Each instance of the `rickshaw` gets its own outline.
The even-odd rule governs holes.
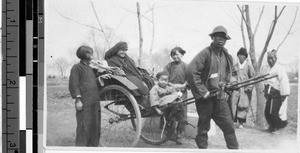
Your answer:
[[[138,88],[123,75],[119,73],[121,69],[114,67],[105,67],[97,62],[95,63],[97,67],[106,71],[103,75],[109,75],[108,77],[98,76],[98,81],[100,88],[99,97],[99,101],[101,108],[101,123],[100,146],[103,147],[136,147],[140,139],[149,144],[158,145],[162,144],[168,141],[175,131],[176,122],[172,122],[171,125],[167,126],[164,117],[157,114],[153,110],[148,104],[148,106],[142,103],[144,97],[139,93]],[[251,84],[253,84],[275,77],[277,77],[268,75],[259,76],[242,82],[230,84],[222,84],[220,90],[211,91],[210,96],[224,96],[225,92],[229,92]],[[187,105],[195,102],[194,98],[190,98],[185,100],[181,100],[170,104],[172,105],[181,104]]]

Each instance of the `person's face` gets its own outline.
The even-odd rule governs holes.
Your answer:
[[[270,55],[267,57],[267,61],[270,67],[273,67],[277,60],[276,56],[274,55]]]
[[[176,51],[175,54],[174,54],[171,56],[173,60],[177,62],[181,61],[182,55],[179,51]]]
[[[239,62],[242,64],[246,59],[246,56],[244,55],[238,55]]]
[[[161,75],[158,81],[158,83],[162,88],[163,86],[163,88],[167,86],[168,82],[168,76],[166,75]]]
[[[224,33],[215,33],[212,37],[213,43],[215,47],[219,48],[224,47],[225,43],[226,45],[227,38],[226,38]]]
[[[117,55],[121,57],[125,57],[126,55],[126,53],[127,49],[122,49],[124,50],[119,50],[117,54]]]
[[[86,50],[86,59],[88,60],[92,60],[93,55],[93,51],[92,50],[88,50],[87,52]]]

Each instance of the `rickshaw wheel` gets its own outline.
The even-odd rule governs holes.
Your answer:
[[[109,85],[104,88],[99,92],[101,112],[101,123],[100,146],[105,147],[132,147],[136,146],[139,140],[140,135],[141,131],[141,116],[139,107],[136,100],[132,94],[125,88],[121,86],[117,85]],[[132,122],[135,122],[134,127]]]
[[[141,139],[145,142],[149,144],[155,145],[159,145],[164,143],[169,140],[169,139],[173,134],[175,130],[176,123],[173,119],[168,126],[167,123],[164,129],[163,127],[164,121],[163,117],[157,115],[153,115],[149,117],[143,117],[141,123],[142,121]]]

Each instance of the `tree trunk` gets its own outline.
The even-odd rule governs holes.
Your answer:
[[[140,11],[140,7],[139,2],[136,3],[137,7],[137,15],[138,19],[139,33],[139,53],[138,64],[141,68],[142,66],[143,56],[142,52],[143,54],[142,49],[143,42],[142,29],[141,20]]]
[[[260,74],[260,69],[258,66],[255,53],[255,48],[254,35],[251,28],[250,14],[249,7],[247,4],[245,7],[245,11],[246,19],[247,23],[246,23],[248,35],[249,41],[249,47],[250,45],[249,52],[252,64],[255,70],[257,76],[258,75]],[[264,124],[264,109],[265,101],[262,90],[262,83],[259,83],[255,85],[256,95],[257,102],[256,119],[256,125],[262,127]]]

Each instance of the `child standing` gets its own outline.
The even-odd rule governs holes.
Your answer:
[[[186,52],[185,50],[184,50],[180,47],[176,47],[172,49],[170,55],[173,60],[172,62],[168,63],[165,67],[165,71],[166,71],[170,74],[169,79],[170,83],[172,83],[176,88],[182,92],[182,95],[181,99],[183,100],[187,99],[187,83],[185,73],[186,75],[187,66],[188,66],[184,61],[183,63],[182,58]],[[187,108],[186,104],[184,107],[182,104],[183,114],[185,119],[187,119]],[[183,133],[185,130],[185,125],[180,125],[177,127],[184,127],[181,129]]]
[[[182,96],[182,94],[180,91],[176,91],[176,87],[169,83],[169,79],[168,81],[169,76],[168,72],[164,71],[163,72],[159,72],[156,76],[158,80],[158,82],[150,91],[150,104],[158,114],[162,115],[163,114],[165,115],[167,122],[170,122],[175,116],[175,120],[179,123],[181,123],[177,125],[182,127],[177,127],[177,133],[175,142],[178,144],[182,144],[182,138],[181,134],[183,126],[180,125],[186,125],[187,121],[184,119],[182,107],[178,104],[179,105],[171,105],[165,109],[164,109],[163,113],[158,107],[163,106],[173,102]]]

